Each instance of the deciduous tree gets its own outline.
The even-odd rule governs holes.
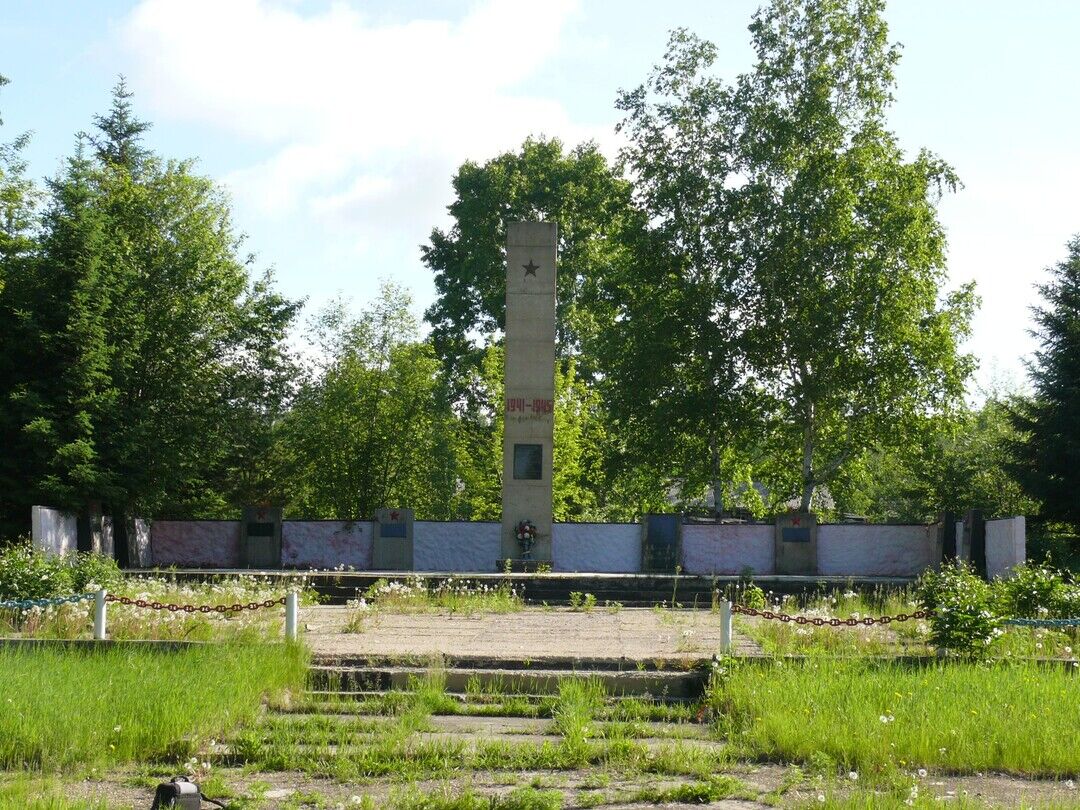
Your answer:
[[[889,43],[881,0],[774,0],[756,14],[750,28],[757,61],[752,70],[727,86],[708,75],[716,50],[687,32],[675,32],[665,61],[648,84],[621,97],[631,144],[627,156],[652,205],[665,214],[659,234],[673,247],[674,265],[641,278],[638,295],[659,305],[654,324],[682,330],[682,338],[654,330],[656,343],[684,341],[685,366],[699,369],[656,393],[679,398],[690,380],[717,381],[704,395],[713,401],[711,421],[726,432],[739,421],[719,415],[751,413],[743,405],[765,395],[753,432],[779,438],[785,465],[773,469],[769,490],[798,497],[803,508],[867,448],[885,445],[913,418],[947,408],[961,393],[974,362],[957,348],[967,332],[975,297],[969,285],[945,296],[945,237],[935,209],[938,197],[958,182],[949,166],[927,151],[908,159],[885,124],[899,51]],[[750,395],[724,404],[723,396]]]
[[[369,519],[378,507],[400,505],[414,508],[419,519],[445,519],[451,517],[457,486],[453,427],[449,403],[432,347],[419,339],[417,324],[410,311],[411,298],[399,287],[384,283],[379,299],[355,319],[339,304],[323,312],[315,323],[314,337],[323,361],[306,381],[279,430],[281,473],[286,489],[286,509],[292,515],[316,518]]]
[[[507,152],[481,165],[470,161],[462,165],[453,179],[455,198],[449,208],[454,224],[447,232],[436,228],[422,250],[423,262],[433,271],[437,297],[424,317],[432,326],[431,339],[452,380],[462,377],[464,367],[478,368],[486,341],[503,329],[505,314],[505,259],[506,223],[521,220],[555,221],[559,225],[557,300],[557,337],[562,358],[577,353],[603,323],[597,323],[590,306],[596,294],[596,282],[625,248],[619,237],[624,229],[637,227],[640,218],[630,203],[630,185],[618,176],[594,144],[583,144],[567,151],[559,140],[527,139],[518,152]],[[578,372],[591,376],[591,359],[586,353]]]

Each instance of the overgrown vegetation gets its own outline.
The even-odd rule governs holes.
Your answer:
[[[451,576],[431,584],[420,575],[402,580],[379,579],[365,590],[362,596],[347,602],[349,614],[345,624],[345,632],[362,632],[366,622],[380,612],[395,613],[416,613],[438,611],[467,615],[480,612],[507,613],[524,609],[524,600],[510,581],[500,581],[494,584]]]
[[[928,571],[920,578],[916,591],[922,606],[930,611],[931,641],[939,648],[964,655],[976,657],[988,654],[994,642],[1005,635],[1002,622],[1008,618],[1056,619],[1080,618],[1080,585],[1067,583],[1065,575],[1049,566],[1032,564],[1018,566],[1008,578],[985,582],[969,565],[959,562],[942,566],[939,571]],[[1075,635],[1078,628],[1068,628],[1063,631]]]
[[[965,656],[997,658],[1050,657],[1077,660],[1080,649],[1080,627],[1034,628],[1005,625],[1005,618],[1068,618],[1080,616],[1077,602],[1080,586],[1072,582],[1069,575],[1047,565],[1030,564],[1018,567],[1011,577],[987,583],[965,565],[947,565],[938,572],[929,572],[911,589],[878,588],[866,593],[849,588],[798,597],[763,594],[753,606],[824,621],[895,616],[925,609],[933,613],[928,618],[868,627],[863,625],[832,627],[735,617],[735,627],[761,645],[764,653],[836,656],[895,655],[933,656],[938,649]],[[742,605],[740,593],[731,594]]]
[[[995,770],[1027,775],[1068,776],[1080,771],[1080,750],[1070,729],[1080,728],[1080,704],[1075,700],[1080,674],[1073,666],[985,665],[955,662],[916,667],[861,661],[818,660],[759,666],[735,666],[714,681],[707,696],[717,734],[730,742],[735,756],[807,763],[826,758],[835,773],[853,771],[869,775],[924,768],[963,772]]]
[[[264,702],[280,700],[303,686],[307,655],[296,645],[230,645],[193,646],[171,651],[141,648],[69,649],[0,647],[0,681],[5,685],[0,707],[0,767],[15,770],[57,771],[98,768],[136,760],[181,763],[197,752],[205,754],[211,739],[220,740],[235,733],[241,725],[254,723]]]
[[[115,596],[172,604],[216,607],[279,599],[289,589],[298,589],[302,604],[313,604],[317,597],[302,575],[287,580],[253,577],[225,577],[209,583],[181,582],[166,574],[124,578],[113,560],[98,554],[54,555],[19,544],[0,550],[0,599],[38,599],[84,593],[103,588]],[[225,639],[255,641],[281,637],[284,607],[280,606],[250,610],[205,613],[148,609],[114,602],[107,609],[107,633],[114,640],[142,639],[200,641]],[[89,638],[92,630],[93,602],[88,600],[77,603],[0,609],[0,635],[28,638],[61,639]]]
[[[25,600],[84,593],[98,587],[110,589],[118,587],[123,581],[123,576],[114,560],[99,554],[80,554],[57,555],[33,549],[27,539],[0,548],[0,600]]]
[[[984,655],[993,641],[1003,633],[1001,617],[992,608],[992,587],[969,566],[958,562],[954,565],[943,565],[939,571],[928,571],[921,577],[918,590],[921,603],[930,612],[931,639],[939,648],[971,656]]]

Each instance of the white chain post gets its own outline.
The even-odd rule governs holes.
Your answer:
[[[721,640],[720,642],[721,652],[726,654],[731,651],[732,637],[732,603],[726,600],[722,600],[719,605],[720,610],[721,634]]]
[[[106,591],[100,588],[95,595],[94,628],[94,640],[105,640],[106,636]]]
[[[285,635],[287,641],[294,642],[297,640],[298,623],[298,593],[294,590],[287,593],[286,600]]]

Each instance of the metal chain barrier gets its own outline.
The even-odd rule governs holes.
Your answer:
[[[37,607],[45,607],[94,600],[93,621],[93,636],[95,640],[106,640],[106,609],[108,602],[155,610],[191,614],[197,613],[206,614],[215,613],[219,614],[236,613],[246,610],[265,609],[280,605],[285,605],[285,638],[291,642],[297,640],[298,626],[299,595],[295,590],[277,599],[268,599],[261,602],[237,603],[230,605],[200,605],[165,603],[108,594],[104,588],[95,592],[54,598],[16,600],[0,600],[0,609],[17,609],[23,611]]]
[[[196,606],[188,604],[184,605],[139,599],[132,599],[127,597],[108,594],[104,600],[110,602],[155,610],[166,610],[170,612],[199,613],[207,614],[214,613],[240,612],[244,610],[253,610],[273,607],[286,604],[286,597],[258,602],[250,602],[246,604],[237,603],[230,605],[220,605],[212,606],[208,605]]]
[[[902,613],[894,616],[870,617],[859,619],[848,619],[812,617],[799,616],[766,610],[760,610],[735,604],[731,607],[732,613],[761,617],[767,620],[776,620],[786,623],[794,623],[800,625],[812,625],[817,627],[828,626],[834,627],[847,626],[853,627],[861,625],[866,626],[881,625],[918,619],[929,618],[932,614],[928,611],[916,611],[910,614]]]
[[[48,607],[91,600],[95,598],[95,592],[59,597],[16,600],[0,600],[0,609],[28,610],[35,607]]]
[[[1080,617],[1076,618],[1054,619],[1030,619],[1016,618],[1004,620],[1003,624],[1025,627],[1065,628],[1066,627],[1080,627]]]

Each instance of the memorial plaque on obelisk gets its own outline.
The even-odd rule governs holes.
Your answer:
[[[544,222],[508,223],[506,258],[507,262],[505,348],[503,501],[502,522],[502,558],[548,561],[552,560],[552,472],[556,306],[556,224]]]

